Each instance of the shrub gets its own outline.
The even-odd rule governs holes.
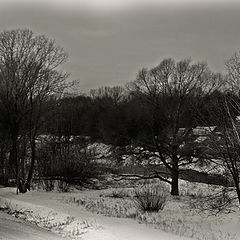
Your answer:
[[[137,209],[138,209],[143,212],[158,212],[158,211],[163,209],[165,205],[167,198],[167,193],[166,195],[167,190],[165,186],[163,185],[159,185],[147,184],[135,190],[135,197],[134,201],[136,205]]]
[[[62,180],[58,180],[57,183],[57,190],[60,192],[69,192],[70,188],[70,186],[67,182]]]
[[[94,161],[95,159],[95,154],[94,150],[88,150],[87,146],[87,142],[82,143],[76,140],[70,141],[69,139],[65,139],[65,137],[59,138],[55,136],[51,136],[50,140],[42,141],[44,142],[38,145],[37,152],[38,167],[37,171],[40,178],[59,179],[62,181],[58,184],[58,190],[63,191],[63,192],[68,191],[68,186],[72,184],[77,185],[94,185],[91,180],[100,176],[102,172],[102,165]],[[45,183],[45,188],[51,190],[51,186],[48,187]]]
[[[190,203],[190,206],[200,211],[201,212],[207,211],[209,215],[215,215],[221,212],[224,213],[228,213],[234,211],[235,211],[237,198],[235,195],[235,193],[232,188],[223,187],[219,187],[214,191],[210,192],[206,195],[202,197],[198,197],[197,199],[193,199]]]
[[[43,189],[46,191],[53,191],[54,189],[54,181],[53,180],[43,179]]]

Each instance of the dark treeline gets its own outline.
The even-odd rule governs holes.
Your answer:
[[[157,133],[165,128],[168,123],[165,121],[169,120],[165,114],[164,109],[158,109],[154,113],[152,104],[145,100],[142,95],[129,91],[129,92],[121,86],[121,90],[126,90],[124,95],[122,95],[120,100],[116,101],[109,96],[99,96],[95,97],[83,95],[81,96],[68,96],[58,100],[54,104],[55,107],[51,116],[46,118],[45,123],[41,130],[42,134],[53,134],[59,136],[89,136],[93,142],[96,141],[119,146],[124,146],[138,142],[144,142],[145,138],[151,140]],[[205,125],[204,120],[208,119],[207,124],[216,125],[216,119],[212,116],[211,111],[216,111],[216,105],[219,100],[230,94],[216,90],[212,94],[199,99],[193,96],[188,99],[189,103],[182,117],[180,128],[186,127],[190,125],[199,126]],[[201,100],[201,105],[199,102],[197,110],[189,102],[196,102]],[[168,97],[158,100],[164,102],[172,100]],[[109,87],[103,87],[105,90],[110,91],[113,89]],[[235,111],[235,115],[239,114]]]
[[[55,109],[53,117],[46,122],[46,133],[49,133],[57,135],[75,135],[90,136],[92,140],[114,145],[121,146],[127,145],[131,143],[133,139],[141,138],[141,135],[144,135],[148,133],[147,118],[148,117],[147,108],[142,105],[141,101],[138,97],[127,95],[122,95],[120,99],[116,101],[113,97],[105,95],[107,96],[94,96],[96,97],[86,96],[68,97],[58,100],[57,108]],[[115,88],[103,88],[107,91],[111,91]],[[124,88],[117,88],[122,90]]]

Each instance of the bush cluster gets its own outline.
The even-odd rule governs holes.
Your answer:
[[[163,209],[166,203],[167,199],[167,194],[168,190],[167,189],[164,185],[160,184],[160,185],[147,184],[135,190],[135,195],[136,195],[134,200],[137,208],[138,209],[143,212],[158,212],[158,211]]]

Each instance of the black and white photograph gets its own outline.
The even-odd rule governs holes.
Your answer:
[[[240,240],[240,0],[0,0],[0,240]]]

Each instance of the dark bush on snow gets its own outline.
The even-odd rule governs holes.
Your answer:
[[[147,184],[143,186],[138,188],[135,192],[135,199],[134,199],[137,209],[138,209],[143,212],[158,212],[158,211],[163,209],[166,203],[167,199],[167,193],[168,191],[164,185],[160,184],[161,185],[151,184]]]

